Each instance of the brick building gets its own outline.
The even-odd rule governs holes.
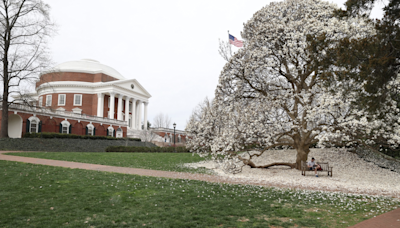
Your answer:
[[[182,146],[186,144],[187,138],[185,131],[180,130],[176,130],[169,128],[152,128],[151,130],[155,133],[155,137],[152,138],[152,142],[159,146],[169,146],[173,145]]]
[[[9,137],[18,139],[28,132],[56,132],[68,134],[89,135],[98,135],[120,137],[139,137],[142,129],[142,124],[147,122],[147,107],[151,96],[140,84],[136,79],[126,79],[116,70],[97,61],[88,59],[66,62],[56,66],[50,71],[42,73],[35,87],[36,92],[30,96],[30,105],[20,104],[14,104],[9,107]],[[143,126],[147,129],[147,123]]]

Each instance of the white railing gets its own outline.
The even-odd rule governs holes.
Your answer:
[[[150,129],[156,132],[174,133],[174,129],[172,128],[173,129],[169,128],[152,128]],[[175,130],[175,134],[177,135],[180,134],[184,135],[186,134],[185,131],[181,130]]]
[[[20,111],[38,114],[56,117],[73,119],[77,119],[89,122],[96,122],[115,125],[121,126],[125,126],[126,127],[128,125],[126,121],[119,120],[106,118],[105,117],[91,116],[91,115],[75,113],[70,111],[55,110],[53,109],[42,107],[31,106],[23,104],[10,104],[9,107],[9,111]],[[0,103],[0,110],[2,109],[1,102]]]

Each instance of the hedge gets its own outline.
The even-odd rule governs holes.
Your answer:
[[[56,133],[52,133],[44,132],[42,133],[28,133],[24,134],[23,138],[59,138],[78,139],[83,139],[102,140],[120,140],[139,141],[140,143],[141,139],[137,138],[117,138],[109,136],[83,135],[68,134]]]
[[[190,150],[185,147],[145,147],[125,146],[110,146],[106,148],[106,152],[143,152],[168,153],[172,153],[176,151],[176,153],[186,153]]]

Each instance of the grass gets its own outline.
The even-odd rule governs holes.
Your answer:
[[[5,161],[0,161],[0,221],[0,227],[160,227],[266,227],[270,226],[291,227],[346,227],[398,207],[400,203],[391,199],[366,196],[355,196],[338,193],[329,193],[275,189],[255,186],[220,184],[197,181],[149,177],[47,166]]]
[[[98,153],[94,152],[92,153],[84,152],[86,153],[74,152],[23,152],[19,153],[6,153],[10,155],[50,159],[68,161],[88,163],[114,166],[138,168],[180,172],[201,173],[211,174],[212,172],[203,168],[196,169],[184,167],[182,164],[202,161],[205,160],[196,154],[188,153]]]

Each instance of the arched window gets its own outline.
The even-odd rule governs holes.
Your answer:
[[[107,128],[107,136],[109,136],[113,137],[114,135],[114,128],[111,126]]]
[[[123,136],[123,130],[120,128],[118,128],[116,133],[116,137],[118,138],[122,138]]]
[[[71,132],[71,124],[66,120],[65,120],[60,123],[60,127],[59,132],[63,134],[70,134]]]
[[[39,118],[34,116],[30,116],[32,117],[28,118],[27,123],[27,132],[32,133],[36,133],[41,132],[41,126],[42,124]]]
[[[95,129],[94,125],[90,123],[90,125],[89,123],[86,127],[86,135],[95,135]]]

